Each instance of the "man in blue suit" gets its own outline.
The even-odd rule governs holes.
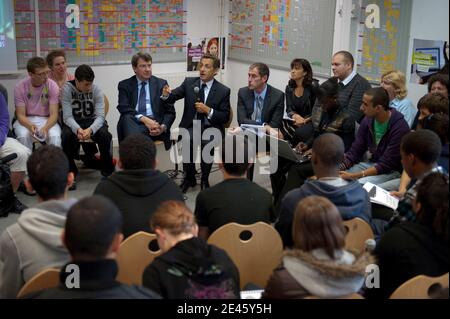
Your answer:
[[[163,140],[165,144],[166,149],[170,149],[170,128],[175,119],[175,112],[174,105],[160,99],[163,88],[167,85],[167,81],[152,75],[152,56],[147,53],[139,52],[132,57],[132,65],[135,75],[128,79],[121,81],[118,85],[119,96],[117,108],[121,115],[117,127],[119,143],[126,137],[133,134],[143,134],[154,140]]]

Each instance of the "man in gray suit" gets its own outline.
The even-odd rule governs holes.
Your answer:
[[[237,112],[239,125],[244,124],[263,125],[268,134],[272,128],[276,129],[281,127],[284,110],[284,93],[281,91],[267,84],[270,75],[270,71],[267,65],[262,63],[254,63],[249,67],[248,78],[248,86],[240,89],[238,93],[238,101]],[[253,167],[248,170],[248,178],[253,180]]]

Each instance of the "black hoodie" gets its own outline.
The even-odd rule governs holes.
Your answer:
[[[97,195],[102,195],[112,200],[122,213],[124,221],[123,226],[123,235],[127,237],[139,231],[143,231],[150,232],[150,218],[154,212],[162,202],[171,200],[184,201],[183,196],[178,186],[164,174],[156,170],[150,169],[140,169],[138,170],[126,170],[113,173],[112,175],[98,184],[94,192]]]
[[[145,270],[143,276],[143,286],[148,288],[160,294],[163,298],[174,299],[232,299],[239,298],[239,292],[240,286],[238,270],[230,258],[225,251],[216,247],[197,237],[196,237],[179,242],[168,251],[154,260]]]
[[[384,234],[374,251],[375,256],[380,269],[380,289],[368,289],[368,297],[389,298],[395,289],[408,280],[418,275],[424,275],[434,277],[440,276],[449,272],[449,253],[448,242],[438,238],[434,233],[431,228],[416,222],[409,222],[395,226]]]

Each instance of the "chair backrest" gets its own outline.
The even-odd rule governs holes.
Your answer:
[[[226,251],[239,270],[241,289],[249,283],[255,284],[261,287],[265,287],[274,269],[280,264],[283,252],[283,248],[282,241],[277,231],[271,226],[261,221],[251,225],[242,225],[235,223],[230,223],[225,225],[214,231],[208,239],[208,243],[212,244]],[[252,237],[243,237],[247,235]]]
[[[355,249],[359,251],[365,251],[365,244],[366,240],[375,238],[371,226],[367,222],[360,218],[353,218],[353,219],[345,221],[343,223],[347,233],[345,237],[345,249]]]
[[[54,288],[59,285],[60,269],[45,269],[33,277],[22,287],[17,296],[18,299],[28,294],[50,288]]]
[[[390,299],[431,299],[431,295],[435,289],[440,288],[449,288],[449,272],[439,277],[430,277],[422,275],[417,276],[409,280],[404,283],[394,291],[390,297]]]
[[[105,114],[105,119],[107,114],[108,114],[109,108],[109,101],[106,95],[104,95],[104,104]]]
[[[142,285],[142,276],[145,269],[154,259],[162,253],[157,244],[156,239],[156,235],[140,231],[127,238],[121,245],[117,256],[117,260],[119,271],[116,279],[120,282],[126,284],[130,284]],[[152,244],[151,249],[149,248],[151,242]]]

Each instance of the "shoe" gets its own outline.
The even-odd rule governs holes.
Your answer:
[[[202,180],[201,183],[201,190],[203,190],[207,188],[210,188],[209,181],[207,180]]]
[[[69,188],[69,191],[73,191],[77,189],[77,184],[76,179],[74,179],[72,184]]]
[[[181,185],[180,186],[182,193],[185,194],[189,188],[190,187],[194,187],[198,184],[197,183],[194,179],[194,181],[189,181],[191,180],[184,179]]]
[[[29,192],[23,182],[22,181],[19,185],[18,191],[20,191],[29,196],[36,196],[36,192],[34,190],[33,192]]]
[[[20,201],[16,196],[14,199],[13,209],[12,207],[11,213],[19,214],[24,210],[28,208],[27,206],[20,202]]]
[[[94,169],[98,170],[102,168],[101,162],[99,157],[95,156],[88,157],[85,155],[80,156],[80,158],[84,164],[84,168],[93,169]]]

